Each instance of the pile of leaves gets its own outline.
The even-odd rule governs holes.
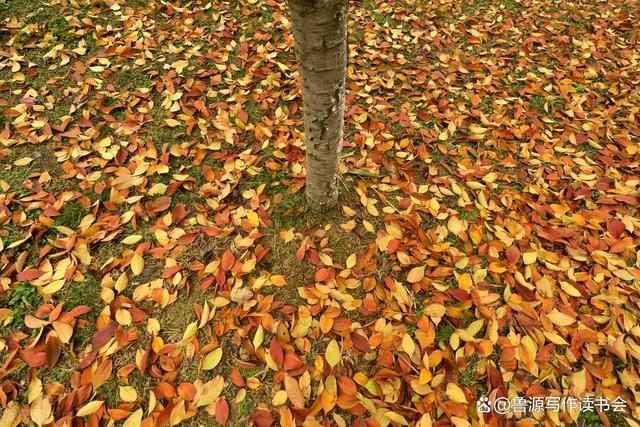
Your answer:
[[[303,196],[305,171],[300,93],[285,2],[270,0],[194,1],[55,0],[0,0],[0,424],[72,425],[309,425],[366,426],[409,425],[637,425],[640,347],[640,218],[638,214],[640,182],[640,15],[635,1],[481,0],[362,0],[351,5],[349,29],[350,57],[340,207],[326,215],[306,211]],[[626,412],[477,413],[479,397],[623,397]]]

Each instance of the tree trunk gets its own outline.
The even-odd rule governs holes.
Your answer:
[[[292,21],[292,27],[298,68],[301,78],[307,163],[306,194],[307,202],[312,209],[325,210],[336,204],[338,195],[337,177],[342,143],[344,123],[345,83],[348,55],[347,34],[348,0],[288,0]]]

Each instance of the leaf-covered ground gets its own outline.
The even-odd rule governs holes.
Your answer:
[[[419,426],[521,425],[637,426],[640,347],[640,215],[640,8],[636,0],[463,0],[366,0],[352,3],[349,39],[351,50],[341,184],[341,207],[324,216],[306,211],[303,196],[305,170],[299,90],[285,3],[272,0],[193,1],[55,0],[0,0],[0,424],[71,425],[256,425]],[[480,397],[623,397],[627,412],[544,411],[522,414],[478,414],[475,401]]]

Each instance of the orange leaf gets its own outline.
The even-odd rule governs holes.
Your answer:
[[[420,281],[424,278],[425,270],[425,265],[421,266],[420,266],[412,268],[408,274],[407,279],[408,283],[416,283]]]
[[[223,255],[222,257],[222,261],[221,265],[223,269],[223,270],[228,271],[232,268],[235,262],[235,258],[232,252],[228,249],[227,249]]]

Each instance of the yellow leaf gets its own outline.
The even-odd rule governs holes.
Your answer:
[[[561,287],[568,295],[576,297],[581,297],[581,294],[578,289],[577,290],[574,286],[567,282],[561,280],[560,285]]]
[[[468,332],[471,336],[475,336],[480,330],[483,327],[484,323],[484,319],[480,319],[473,322],[466,328],[466,332]]]
[[[168,187],[166,184],[162,183],[156,183],[149,189],[148,194],[149,195],[161,195],[165,194]]]
[[[130,235],[121,241],[122,244],[128,245],[132,245],[138,243],[142,238],[142,236],[140,235]]]
[[[366,206],[367,211],[370,215],[375,216],[377,217],[379,214],[379,212],[375,206],[374,202],[376,201],[372,200],[368,200]]]
[[[402,339],[401,348],[410,356],[412,356],[415,351],[416,347],[416,345],[408,334],[405,334]]]
[[[346,267],[350,269],[354,267],[355,266],[357,261],[357,257],[355,253],[353,253],[347,258],[346,263]]]
[[[136,276],[140,275],[144,269],[144,265],[145,265],[143,257],[136,253],[134,253],[134,254],[131,261],[131,267],[132,273]]]
[[[395,412],[391,411],[384,412],[384,416],[394,423],[402,425],[407,425],[409,424],[405,418],[401,415]]]
[[[119,277],[116,281],[114,287],[118,292],[121,292],[127,287],[128,283],[128,278],[125,272],[119,276]]]
[[[208,405],[216,401],[222,392],[224,385],[224,380],[222,376],[217,376],[205,384],[197,390],[196,395],[194,399],[194,403],[199,407]]]
[[[523,255],[523,260],[525,265],[529,265],[535,263],[537,259],[537,251],[533,251],[531,252],[525,252]]]
[[[69,343],[73,334],[73,328],[70,324],[60,321],[54,321],[52,324],[53,328],[58,336],[61,342],[65,344]]]
[[[457,217],[455,216],[451,216],[448,221],[447,223],[447,227],[452,234],[457,235],[462,231],[465,229],[463,222]]]
[[[256,212],[252,211],[247,211],[247,217],[251,226],[256,227],[257,227],[260,225],[259,218],[258,214]]]
[[[288,396],[287,397],[287,392],[284,390],[278,390],[274,395],[272,399],[272,404],[275,406],[279,406],[284,404],[287,400]]]
[[[169,126],[171,127],[175,127],[181,125],[181,122],[177,120],[173,119],[165,119],[165,123]]]
[[[264,330],[261,324],[258,327],[254,336],[253,343],[254,349],[256,349],[260,347],[264,340]]]
[[[458,385],[453,382],[448,382],[446,388],[446,395],[452,400],[459,403],[468,403],[465,395],[462,389]]]
[[[41,287],[41,292],[46,295],[51,295],[59,291],[63,286],[65,282],[65,279],[60,279],[54,281],[47,285],[42,288]]]
[[[209,370],[213,369],[218,365],[221,360],[223,352],[222,348],[219,347],[207,354],[204,358],[202,362],[202,370]]]
[[[193,337],[195,334],[197,330],[197,322],[191,322],[187,327],[183,335],[182,341],[186,341]]]
[[[42,394],[36,398],[36,400],[31,404],[30,411],[31,420],[39,426],[45,425],[52,421],[51,416],[52,408],[49,402],[49,398],[44,398]],[[3,427],[5,424],[0,423]]]
[[[28,157],[24,157],[22,158],[17,160],[13,162],[13,165],[18,166],[25,166],[30,164],[33,160],[33,158]]]
[[[554,308],[547,316],[551,321],[554,324],[558,326],[567,326],[572,324],[577,320],[561,312]]]
[[[318,253],[319,257],[323,264],[327,266],[333,266],[333,261],[331,257],[327,254],[323,253]]]
[[[411,269],[407,276],[407,281],[410,283],[416,283],[420,281],[424,278],[425,269],[426,265],[415,267]]]
[[[575,393],[579,396],[584,394],[586,387],[586,373],[585,369],[583,369],[577,372],[576,372],[571,375],[571,381],[575,389]]]
[[[473,282],[471,275],[468,273],[463,273],[458,279],[458,287],[463,290],[468,291],[472,288]]]
[[[424,414],[416,424],[415,427],[432,427],[433,423],[431,418],[429,414]]]
[[[424,313],[431,318],[442,318],[444,315],[446,311],[446,307],[440,304],[431,304],[425,308]]]
[[[140,424],[142,420],[143,415],[143,411],[141,407],[129,416],[126,421],[122,424],[122,427],[138,427]]]
[[[104,401],[93,401],[88,403],[81,408],[77,411],[76,416],[80,417],[92,414],[98,410],[102,405]]]
[[[128,403],[136,401],[138,396],[135,388],[131,386],[120,386],[119,389],[120,399],[125,402],[129,402]]]
[[[118,311],[117,309],[115,316],[116,320],[120,325],[127,326],[131,325],[132,321],[132,317],[129,311],[125,309],[119,309]]]
[[[453,422],[454,427],[471,427],[471,424],[465,419],[460,417],[452,416],[451,419],[452,424]]]
[[[325,357],[328,363],[332,368],[337,365],[341,358],[341,350],[336,340],[332,340],[328,345],[325,353]]]

